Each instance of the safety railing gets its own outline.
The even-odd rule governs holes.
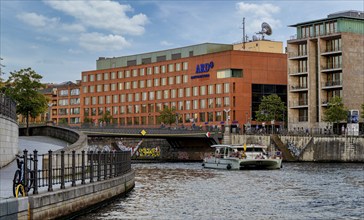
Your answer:
[[[8,117],[14,120],[18,119],[17,118],[16,111],[16,102],[10,98],[4,95],[5,94],[0,94],[0,114]]]
[[[66,185],[73,187],[79,184],[85,184],[117,177],[127,173],[131,170],[131,155],[129,151],[101,152],[86,151],[66,153],[62,151],[59,153],[54,153],[50,151],[46,154],[38,155],[37,150],[33,150],[33,154],[28,154],[27,150],[23,151],[24,164],[29,165],[23,167],[24,183],[31,183],[31,184],[23,187],[33,189],[33,194],[38,194],[40,188],[49,191],[53,191],[53,187],[56,185],[61,189],[65,189]],[[33,175],[27,175],[27,173],[31,173]]]

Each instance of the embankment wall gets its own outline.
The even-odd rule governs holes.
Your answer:
[[[278,136],[286,147],[290,146],[298,150],[299,154],[297,157],[297,161],[317,162],[364,162],[364,137],[354,136],[290,136]],[[269,146],[273,145],[270,135],[231,135],[231,140],[232,144],[261,144]]]
[[[11,219],[45,219],[66,218],[70,218],[108,201],[113,198],[124,194],[133,189],[135,185],[135,175],[134,171],[132,171],[122,176],[83,185],[81,185],[51,192],[41,193],[37,195],[32,195],[28,197],[16,199],[8,199],[0,201],[0,220]]]
[[[18,152],[18,125],[15,120],[12,119],[4,115],[0,114],[0,168],[5,166],[15,159],[15,156]]]

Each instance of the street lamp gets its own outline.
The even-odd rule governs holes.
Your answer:
[[[49,122],[51,119],[51,108],[53,105],[53,103],[48,103],[48,114],[47,121]]]
[[[230,125],[228,124],[229,118],[229,113],[231,109],[224,109],[224,111],[226,114],[226,126]]]

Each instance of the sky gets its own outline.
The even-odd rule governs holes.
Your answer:
[[[296,29],[288,26],[302,22],[326,18],[328,14],[348,10],[355,10],[364,11],[364,4],[363,0],[348,1],[344,0],[307,0],[303,1],[293,0],[283,0],[269,1],[257,0],[253,1],[215,0],[132,0],[126,1],[110,0],[92,0],[88,1],[76,0],[0,0],[0,44],[1,70],[6,74],[1,77],[7,79],[9,73],[30,67],[43,77],[42,82],[47,83],[57,83],[80,80],[82,71],[96,70],[96,60],[100,57],[117,57],[157,51],[205,43],[219,43],[230,44],[241,42],[243,37],[242,22],[245,17],[245,32],[249,40],[260,30],[262,22],[267,22],[272,28],[273,32],[271,36],[266,36],[269,40],[286,42],[291,36],[295,35]]]

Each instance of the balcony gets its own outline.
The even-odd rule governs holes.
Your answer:
[[[289,102],[289,106],[291,109],[304,108],[308,108],[308,100],[306,99],[300,99],[302,100],[295,101],[291,101]]]
[[[290,60],[301,59],[307,59],[307,53],[299,52],[290,52],[289,51],[288,56]]]
[[[306,86],[293,86],[293,85],[288,88],[290,88],[290,92],[299,92],[308,91],[308,87]]]
[[[342,71],[342,64],[330,64],[332,65],[321,66],[321,72],[325,73],[329,72]]]
[[[330,81],[324,82],[322,84],[322,89],[333,89],[342,88],[342,80],[338,80],[334,81]]]
[[[321,55],[326,56],[332,55],[336,55],[342,53],[341,47],[336,47],[334,48],[326,48],[326,49],[325,51],[321,53]]]
[[[289,68],[289,75],[292,76],[297,76],[306,75],[308,74],[307,69],[291,68]]]

